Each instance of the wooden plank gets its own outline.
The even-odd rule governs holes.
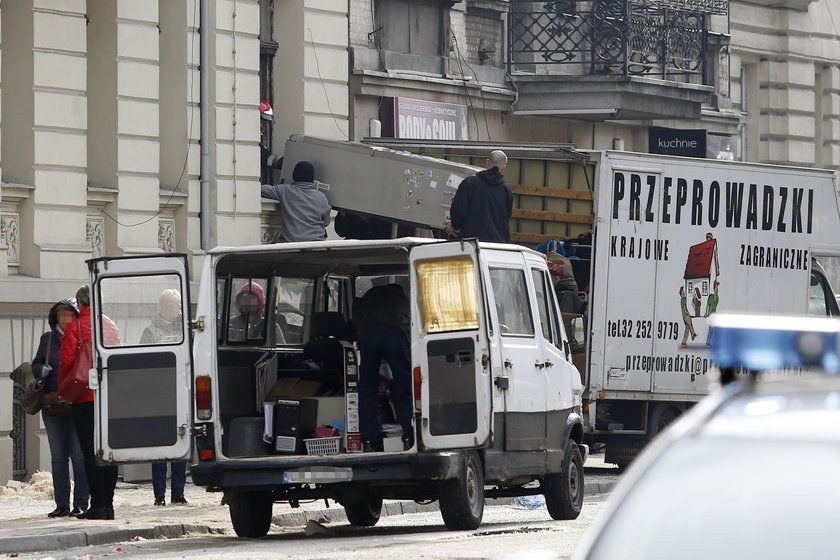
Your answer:
[[[539,234],[511,232],[511,241],[519,243],[538,244],[542,243],[551,239],[557,238],[558,236]]]
[[[514,194],[532,195],[558,198],[584,200],[594,200],[594,192],[575,189],[566,189],[514,184],[509,186]]]
[[[512,214],[512,218],[572,223],[585,224],[593,224],[593,218],[591,214],[578,214],[559,212],[553,212],[538,210],[513,209]]]

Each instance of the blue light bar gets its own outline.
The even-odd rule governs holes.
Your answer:
[[[840,352],[837,347],[840,340],[840,319],[818,317],[745,315],[720,313],[710,317],[712,359],[719,368],[742,368],[754,371],[784,369],[821,369],[829,373],[840,373]]]

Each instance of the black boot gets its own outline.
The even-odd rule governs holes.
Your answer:
[[[67,507],[56,507],[54,510],[47,514],[49,518],[61,517],[65,517],[70,515],[70,509]]]
[[[110,517],[109,514],[109,508],[102,506],[98,506],[89,508],[86,512],[82,513],[77,516],[78,519],[101,520],[113,519],[113,508],[110,509]]]

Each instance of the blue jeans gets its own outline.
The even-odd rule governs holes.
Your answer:
[[[393,377],[391,392],[397,417],[405,435],[412,434],[413,405],[412,401],[410,351],[408,340],[403,330],[396,326],[383,323],[375,323],[367,326],[359,343],[361,358],[359,381],[359,409],[360,433],[363,440],[374,442],[381,441],[381,431],[377,416],[377,399],[379,372],[381,361],[385,360],[390,367]]]
[[[89,489],[85,470],[84,459],[76,432],[72,415],[57,417],[49,416],[42,412],[42,418],[46,429],[51,457],[51,466],[56,507],[70,508],[70,477],[69,462],[72,461],[74,486],[73,508],[87,509],[89,497]]]
[[[152,479],[155,498],[164,498],[166,493],[167,464],[171,465],[171,498],[180,498],[184,497],[184,491],[186,480],[186,473],[187,461],[181,461],[172,463],[160,462],[152,463]]]

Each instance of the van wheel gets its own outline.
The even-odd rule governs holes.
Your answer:
[[[235,532],[239,537],[252,538],[260,538],[267,534],[271,523],[273,503],[269,492],[261,491],[228,490],[226,494],[229,506],[230,516]]]
[[[581,512],[584,494],[584,477],[582,457],[576,441],[570,440],[564,453],[563,470],[559,473],[549,473],[542,481],[541,485],[549,514],[554,520],[576,519]]]
[[[383,503],[382,498],[372,498],[366,501],[343,504],[346,516],[351,525],[362,527],[367,527],[376,525],[380,517]]]
[[[471,451],[464,454],[463,465],[460,473],[456,478],[444,481],[440,489],[439,503],[443,520],[447,528],[451,530],[473,530],[479,527],[482,521],[484,504],[484,478],[482,465],[477,452]]]

